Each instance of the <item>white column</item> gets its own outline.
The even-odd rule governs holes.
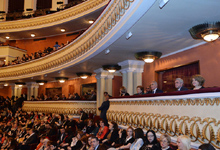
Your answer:
[[[110,94],[108,95],[112,95],[112,80],[114,76],[112,75],[108,75],[106,78],[106,86],[105,90]]]
[[[56,11],[58,10],[56,9],[60,7],[60,5],[67,4],[68,2],[68,0],[66,4],[65,1],[61,0],[60,0],[52,0],[52,8],[49,10]],[[57,4],[57,2],[63,2],[63,4]]]
[[[6,19],[6,15],[8,11],[8,0],[0,0],[0,11],[4,11],[6,13],[2,13],[1,12],[0,17],[4,17],[4,19],[0,19],[0,21],[5,21]]]
[[[36,9],[37,4],[37,0],[25,0],[24,3],[24,14],[29,15],[29,14],[33,14]],[[26,9],[32,9],[32,11],[26,11]]]
[[[15,84],[10,84],[11,88],[11,96],[15,96]]]
[[[121,71],[123,75],[123,86],[126,87],[127,91],[130,95],[132,95],[136,93],[136,88],[138,85],[142,85],[142,74],[145,62],[144,61],[132,60],[127,60],[125,61],[117,63],[122,67]]]
[[[33,96],[36,98],[38,95],[39,84],[34,82],[28,82],[27,85],[27,91],[28,89],[27,94],[27,100],[30,100],[32,95]]]

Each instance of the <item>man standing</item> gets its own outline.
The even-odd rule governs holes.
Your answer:
[[[183,87],[184,82],[183,81],[181,78],[176,78],[175,83],[175,87],[177,90],[178,91],[184,91],[189,90],[185,87]]]
[[[107,119],[106,115],[107,111],[109,108],[110,103],[109,100],[109,94],[106,92],[104,92],[105,100],[102,104],[98,109],[101,111],[100,118],[102,118],[105,122],[106,124],[108,122]]]
[[[150,91],[146,94],[154,94],[159,93],[163,93],[163,91],[157,88],[158,85],[156,81],[153,81],[150,86],[151,86],[151,91]]]

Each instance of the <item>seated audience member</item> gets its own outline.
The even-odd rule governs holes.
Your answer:
[[[81,131],[80,130],[77,134],[77,136],[72,138],[72,141],[70,142],[68,148],[67,146],[67,150],[75,150],[80,149],[83,145],[81,141],[81,139],[84,133]]]
[[[91,140],[91,144],[94,150],[100,150],[99,139],[97,137],[93,137]]]
[[[80,95],[79,97],[78,93],[73,94],[75,95],[74,98],[76,100],[80,100]]]
[[[136,128],[134,131],[134,133],[135,141],[131,144],[130,149],[131,150],[138,150],[143,146],[144,142],[144,134],[142,129],[140,128]]]
[[[185,87],[183,87],[184,82],[183,81],[181,78],[176,78],[175,83],[175,87],[177,90],[178,91],[184,91],[189,90]]]
[[[144,95],[144,87],[140,85],[136,87],[136,89],[137,93],[133,95]]]
[[[149,86],[145,88],[144,93],[147,94],[150,90],[151,92],[150,84]]]
[[[27,149],[28,150],[30,149],[30,144],[38,143],[37,142],[37,136],[34,131],[33,129],[29,129],[28,133],[29,135],[25,141],[23,141],[22,146],[21,144],[20,149],[25,150]]]
[[[48,141],[45,149],[43,150],[53,150],[57,148],[54,146],[52,141]]]
[[[191,148],[191,140],[188,136],[184,135],[182,135],[177,138],[177,142],[178,150],[190,150]]]
[[[160,136],[160,145],[162,150],[172,150],[169,146],[171,142],[171,140],[170,136],[166,135],[168,134],[164,134]]]
[[[95,136],[96,136],[99,130],[100,126],[100,125],[99,121],[96,121],[95,123],[95,127],[93,131],[90,133]]]
[[[34,95],[31,96],[31,101],[35,101]]]
[[[58,50],[60,47],[60,46],[57,41],[54,46],[54,50]]]
[[[89,150],[93,150],[92,143],[92,138],[96,136],[93,135],[90,135],[86,138],[88,138],[87,141],[86,149]]]
[[[37,145],[36,150],[40,150],[41,147],[43,147],[43,139],[44,141],[45,137],[40,137],[40,143]]]
[[[91,96],[90,94],[88,99],[92,100],[96,100],[96,93],[93,89],[91,92]]]
[[[103,140],[106,134],[108,133],[109,129],[105,124],[104,120],[100,120],[100,127],[98,132],[96,136],[99,140]]]
[[[80,115],[80,117],[78,121],[77,127],[81,130],[86,126],[85,121],[87,118],[88,120],[88,114],[86,113],[80,108],[78,111],[78,112]]]
[[[61,128],[59,133],[58,136],[57,144],[58,148],[62,143],[64,143],[65,140],[67,135],[65,132],[65,129],[63,128]]]
[[[160,144],[157,140],[157,138],[155,132],[152,130],[148,130],[146,134],[146,140],[144,144],[141,148],[140,150],[161,150]]]
[[[205,80],[201,75],[196,75],[192,76],[191,80],[192,82],[193,87],[194,86],[193,90],[203,89],[205,87],[203,87]]]
[[[158,85],[156,81],[153,81],[151,84],[151,91],[148,92],[148,94],[154,94],[159,93],[163,93],[163,91],[157,88]]]
[[[61,97],[62,100],[66,100],[66,98],[64,94],[62,94],[62,99]]]
[[[114,146],[116,142],[117,141],[119,136],[118,133],[118,126],[116,122],[110,122],[109,125],[109,131],[105,139],[102,140],[102,143],[107,145],[108,146]]]
[[[127,94],[127,91],[125,87],[123,86],[121,87],[120,88],[120,96],[130,96],[128,92]]]
[[[215,150],[215,148],[209,143],[204,144],[200,145],[198,150]]]
[[[129,149],[131,145],[134,141],[135,139],[133,137],[133,131],[134,131],[132,127],[130,126],[129,126],[126,131],[126,135],[128,136],[124,137],[122,135],[122,130],[123,129],[119,130],[119,142],[118,140],[119,144],[121,144],[123,145],[115,149],[119,150],[120,148],[120,150],[123,149]]]
[[[95,128],[94,123],[93,125],[93,120],[92,119],[88,119],[87,122],[86,130],[86,134],[88,134],[92,133],[92,132]]]

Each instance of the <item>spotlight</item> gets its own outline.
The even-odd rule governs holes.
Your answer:
[[[10,39],[10,37],[8,36],[6,36],[6,39]]]
[[[92,20],[87,21],[91,24],[95,22]]]
[[[200,24],[195,26],[190,29],[189,28],[190,35],[191,33],[192,38],[197,39],[202,39],[206,41],[207,42],[212,42],[218,39],[220,34],[220,22],[216,22],[214,23],[208,23]]]
[[[144,52],[139,52],[135,54],[136,59],[141,60],[143,60],[147,63],[152,63],[155,59],[159,59],[161,57],[162,53],[161,52],[151,51],[142,51]]]

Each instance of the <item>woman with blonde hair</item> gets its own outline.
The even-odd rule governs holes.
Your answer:
[[[177,138],[177,142],[178,150],[190,150],[191,146],[191,139],[186,135],[182,135]]]
[[[164,134],[160,136],[160,145],[162,150],[172,150],[169,145],[170,145],[171,141],[171,139],[169,135],[165,134]]]

